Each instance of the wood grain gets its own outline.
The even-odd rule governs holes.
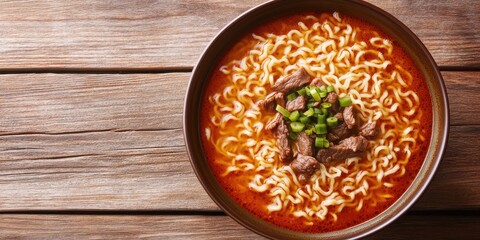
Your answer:
[[[86,238],[93,239],[218,239],[265,239],[240,225],[227,216],[217,216],[185,215],[181,216],[159,215],[136,215],[130,216],[110,215],[19,215],[6,214],[0,217],[0,236],[10,239],[82,239]],[[405,215],[378,232],[371,235],[366,239],[390,239],[394,240],[413,239],[476,239],[480,233],[478,226],[480,222],[480,217],[475,216],[442,215]]]
[[[1,1],[0,6],[0,71],[48,71],[129,70],[143,70],[189,69],[194,65],[202,51],[220,29],[244,11],[266,1],[260,0],[237,1],[233,0],[197,1],[199,0],[165,1],[142,0],[128,1],[95,1],[91,0],[57,1],[52,0],[42,1],[22,0],[24,1]],[[478,28],[480,21],[480,2],[475,0],[461,1],[393,1],[370,0],[370,2],[389,12],[410,27],[426,45],[439,65],[453,67],[480,67],[480,32]]]

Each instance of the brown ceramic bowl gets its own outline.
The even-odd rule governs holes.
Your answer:
[[[431,180],[442,157],[448,134],[449,120],[448,100],[443,80],[435,62],[426,48],[411,30],[391,15],[377,7],[361,1],[342,0],[322,1],[314,0],[280,1],[267,2],[244,13],[227,25],[213,40],[202,54],[192,74],[187,92],[184,109],[184,134],[187,150],[194,170],[199,180],[209,195],[228,215],[247,228],[263,236],[279,239],[334,239],[357,238],[364,236],[380,229],[393,221],[408,209],[422,193]],[[372,24],[377,26],[397,41],[407,52],[419,67],[427,82],[431,97],[433,111],[433,126],[430,146],[423,165],[410,187],[406,191],[394,204],[377,216],[369,220],[349,228],[333,232],[314,234],[302,233],[286,230],[259,219],[235,203],[220,186],[211,172],[201,146],[199,119],[200,104],[205,87],[209,80],[211,71],[215,67],[220,56],[238,39],[247,33],[254,27],[271,19],[301,11],[336,11],[366,20]]]

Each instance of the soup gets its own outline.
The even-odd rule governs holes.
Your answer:
[[[426,83],[419,70],[403,49],[392,39],[379,29],[362,20],[336,13],[323,13],[311,12],[292,15],[273,20],[253,30],[241,39],[222,57],[213,72],[203,98],[200,123],[202,134],[202,145],[210,167],[218,182],[234,201],[261,219],[287,229],[303,232],[328,232],[350,227],[374,217],[389,207],[404,193],[415,177],[421,166],[430,142],[432,122],[431,102]],[[338,120],[332,112],[326,114],[331,119],[335,119],[335,125],[329,125],[327,133],[315,128],[317,119],[322,114],[320,106],[318,115],[310,115],[308,111],[315,108],[312,94],[320,93],[322,85],[341,99],[349,99],[348,107],[354,110],[357,123],[355,133],[347,136],[361,138],[365,145],[362,151],[344,155],[344,159],[330,156],[329,161],[321,160],[325,153],[345,144],[344,139],[335,142],[326,136],[334,131],[339,125],[346,126],[348,121],[343,119],[347,105],[342,106]],[[274,95],[280,82],[300,72],[309,82],[290,89],[276,105],[285,105],[282,101],[290,102],[309,91],[309,105],[297,110],[299,116],[291,119],[292,110],[278,118],[280,110],[262,106],[266,99]],[[294,166],[300,157],[297,135],[306,134],[316,141],[311,158],[316,159],[307,175]],[[285,123],[289,140],[279,138],[278,133],[268,127],[275,119]],[[374,124],[376,134],[365,139],[360,133],[361,124]],[[300,117],[308,118],[301,130],[293,128],[292,122],[298,122]],[[327,102],[324,95],[318,102]],[[284,147],[290,148],[291,152],[284,152]]]

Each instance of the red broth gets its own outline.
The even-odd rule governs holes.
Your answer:
[[[417,139],[420,151],[413,153],[406,167],[406,174],[396,180],[394,187],[385,189],[385,193],[391,193],[394,197],[371,208],[366,202],[358,213],[354,208],[345,208],[339,213],[336,221],[328,217],[324,220],[314,220],[314,224],[310,226],[304,224],[303,220],[280,212],[269,213],[266,207],[273,200],[268,196],[268,192],[258,193],[247,189],[252,176],[245,177],[242,172],[231,173],[225,177],[221,177],[227,167],[214,164],[213,159],[223,158],[207,140],[204,135],[202,139],[202,145],[210,167],[218,182],[234,201],[257,217],[280,227],[296,231],[313,233],[328,232],[347,228],[361,223],[378,215],[394,203],[408,188],[417,174],[424,160],[430,141],[432,122],[432,109],[430,96],[426,82],[418,68],[404,50],[400,47],[396,41],[384,33],[378,28],[360,19],[342,15],[343,20],[353,26],[361,29],[358,39],[367,42],[373,35],[373,31],[377,32],[381,37],[392,41],[394,49],[392,63],[401,65],[416,79],[410,88],[416,92],[420,99],[420,108],[423,112],[421,121],[424,125],[422,130],[425,137],[424,141]],[[208,96],[221,91],[226,85],[223,80],[223,75],[218,69],[232,60],[243,58],[247,53],[244,49],[253,46],[256,42],[251,35],[253,34],[262,35],[267,33],[284,34],[293,28],[298,28],[297,22],[301,21],[308,23],[303,17],[311,13],[304,13],[289,16],[274,20],[254,29],[242,38],[223,56],[212,74],[203,98],[200,123],[201,130],[209,126],[209,114],[212,110],[211,104],[208,100]],[[312,13],[317,17],[321,13]],[[403,158],[400,153],[399,158]]]

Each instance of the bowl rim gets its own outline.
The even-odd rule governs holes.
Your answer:
[[[413,180],[411,184],[399,198],[383,212],[370,219],[348,228],[325,233],[306,233],[290,231],[300,235],[306,235],[310,238],[326,237],[331,239],[331,233],[337,234],[343,232],[352,228],[361,226],[373,219],[378,217],[388,210],[397,207],[390,217],[384,216],[385,220],[379,219],[380,223],[375,224],[366,230],[358,232],[353,231],[354,235],[345,236],[354,239],[364,237],[381,229],[397,219],[409,209],[423,193],[431,181],[443,157],[448,139],[449,129],[449,103],[444,80],[436,63],[428,50],[418,37],[405,25],[391,14],[380,8],[370,3],[359,0],[337,0],[336,2],[347,2],[350,4],[357,4],[361,8],[367,8],[373,11],[392,22],[395,26],[400,28],[403,33],[414,42],[421,52],[419,54],[427,60],[426,64],[433,72],[435,76],[432,77],[438,85],[438,104],[443,107],[443,114],[440,114],[440,126],[444,131],[439,134],[435,152],[431,153],[431,148],[433,144],[434,130],[434,111],[433,101],[434,95],[429,85],[429,91],[432,103],[432,135],[429,150],[419,171]],[[221,53],[221,50],[212,50],[216,43],[236,23],[254,13],[261,10],[269,7],[285,3],[287,1],[277,0],[271,0],[255,6],[245,11],[235,18],[222,28],[208,44],[201,54],[194,67],[188,83],[183,111],[183,132],[185,144],[190,163],[194,171],[196,176],[211,199],[225,212],[233,219],[240,224],[250,230],[260,235],[271,238],[276,238],[280,236],[273,236],[259,229],[242,218],[220,199],[217,199],[218,195],[215,191],[208,186],[206,177],[198,168],[198,160],[194,154],[194,150],[201,150],[203,158],[206,158],[203,152],[199,135],[200,131],[198,127],[191,132],[192,126],[188,126],[188,121],[195,117],[198,120],[198,114],[195,114],[190,111],[191,106],[199,105],[198,101],[202,99],[204,89],[197,91],[196,86],[198,81],[197,72],[206,57],[206,53],[210,51]],[[419,186],[414,188],[414,192],[405,197],[406,194],[413,189],[414,182],[416,181],[425,165],[429,153],[434,155],[432,158],[432,164],[424,172],[428,173],[422,178]],[[315,0],[300,0],[295,3],[302,4]],[[400,199],[407,200],[406,203],[398,203]],[[255,26],[250,26],[246,28],[252,30]],[[286,229],[273,225],[273,226],[282,230]],[[218,63],[216,60],[210,69]],[[216,182],[215,176],[210,177]],[[369,22],[378,27],[375,23]],[[328,0],[327,2],[335,2]],[[231,47],[227,45],[227,49]],[[196,92],[201,92],[196,95]],[[245,34],[238,34],[241,36]],[[282,235],[279,237],[286,237]]]

